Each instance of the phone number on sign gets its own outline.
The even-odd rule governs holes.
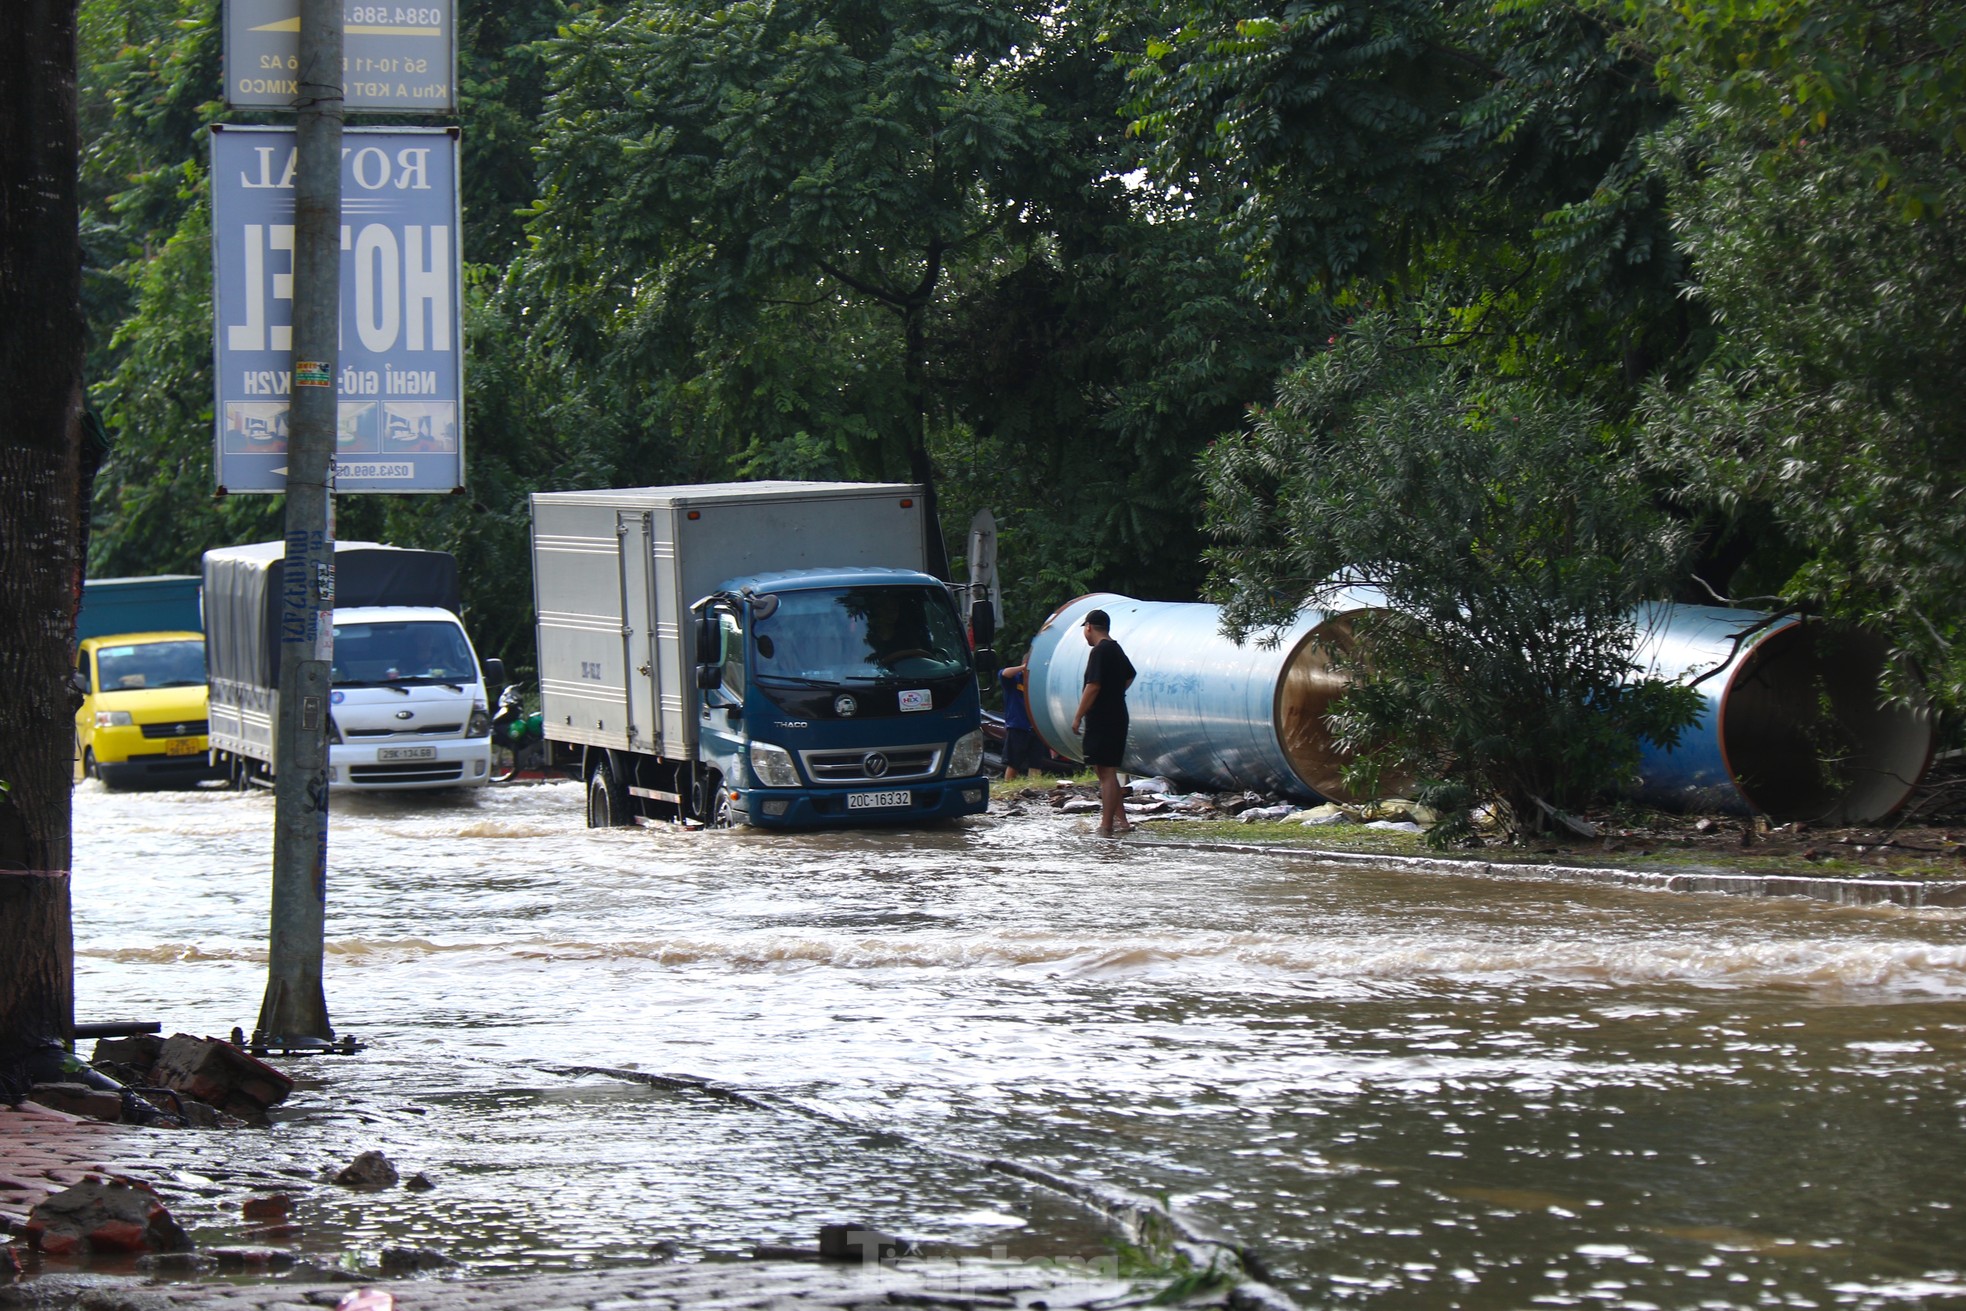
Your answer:
[[[345,9],[345,22],[359,24],[387,24],[441,26],[444,12],[438,8],[400,8],[376,5],[356,5]]]
[[[412,479],[415,475],[415,464],[400,462],[359,462],[335,461],[335,471],[337,478],[354,479]]]

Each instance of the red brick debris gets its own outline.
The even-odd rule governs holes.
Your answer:
[[[73,1115],[28,1101],[12,1107],[0,1105],[0,1217],[12,1233],[23,1231],[33,1208],[50,1196],[79,1183],[129,1173],[118,1163],[139,1158],[144,1129]]]

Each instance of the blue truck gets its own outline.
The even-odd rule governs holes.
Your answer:
[[[663,821],[692,825],[803,828],[920,824],[984,812],[989,804],[979,694],[972,640],[988,642],[993,624],[987,600],[966,614],[949,585],[926,572],[928,522],[922,488],[905,484],[763,481],[537,493],[531,499],[542,728],[556,760],[578,760],[590,828]]]

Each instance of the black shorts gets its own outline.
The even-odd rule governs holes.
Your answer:
[[[1004,768],[1027,772],[1035,770],[1039,757],[1037,738],[1034,730],[1026,728],[1006,728],[1003,752]]]
[[[1123,718],[1116,723],[1099,722],[1088,719],[1084,726],[1082,749],[1085,763],[1094,766],[1118,767],[1122,762],[1129,722]]]

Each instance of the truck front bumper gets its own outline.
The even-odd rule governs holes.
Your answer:
[[[489,738],[445,740],[413,748],[419,755],[406,758],[406,748],[400,744],[383,745],[351,744],[330,746],[330,786],[351,790],[389,791],[483,786],[489,781],[491,752]]]
[[[987,812],[990,785],[984,776],[898,785],[884,789],[865,785],[851,788],[757,788],[740,790],[734,806],[737,821],[768,828],[834,828],[913,825]]]

